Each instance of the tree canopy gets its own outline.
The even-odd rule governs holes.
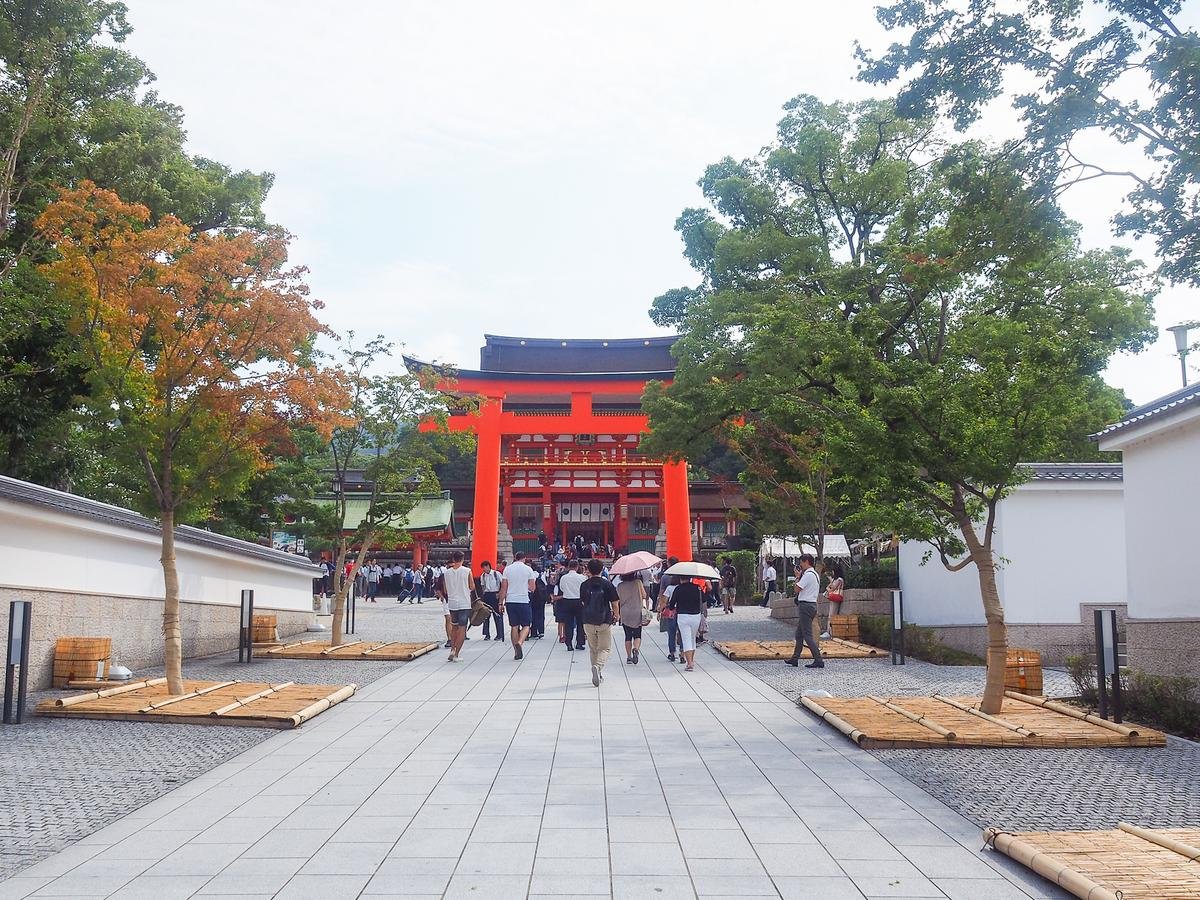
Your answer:
[[[88,361],[76,336],[66,329],[70,307],[37,270],[54,252],[35,232],[34,221],[57,196],[57,189],[90,180],[118,193],[124,201],[145,206],[153,223],[171,215],[193,231],[265,230],[267,224],[261,207],[274,178],[267,172],[235,171],[227,165],[186,153],[182,111],[150,90],[154,74],[121,46],[130,32],[124,4],[105,0],[0,0],[0,281],[0,421],[0,472],[121,501],[129,473],[114,469],[105,451],[105,430],[80,410],[88,391]]]
[[[182,692],[178,578],[175,568],[173,535],[175,522],[206,513],[216,500],[239,491],[253,473],[267,466],[269,451],[290,441],[293,428],[308,425],[327,435],[346,420],[348,398],[342,373],[323,367],[312,346],[316,336],[329,332],[318,320],[300,269],[286,266],[287,237],[280,232],[225,234],[194,233],[171,215],[151,225],[149,211],[87,181],[67,190],[36,221],[38,232],[56,253],[40,270],[71,310],[67,326],[85,350],[94,412],[118,454],[137,463],[141,476],[136,504],[162,522],[166,675],[172,695]]]
[[[928,120],[900,117],[889,101],[829,105],[803,95],[788,103],[776,144],[752,160],[725,159],[709,167],[700,183],[711,208],[686,210],[677,223],[689,259],[703,275],[699,287],[668,292],[654,302],[654,317],[680,327],[675,381],[648,389],[652,453],[687,454],[717,436],[736,447],[820,440],[837,475],[854,483],[859,524],[930,541],[942,551],[947,565],[976,565],[990,627],[988,705],[996,705],[1004,666],[1003,612],[996,589],[991,540],[996,505],[1020,480],[1018,463],[1051,458],[1119,410],[1119,396],[1099,379],[1112,352],[1139,348],[1151,335],[1151,302],[1143,272],[1124,250],[1081,251],[1074,226],[1013,167],[1011,158],[975,144],[946,145]]]
[[[1200,34],[1177,23],[1183,0],[1045,0],[1007,5],[990,0],[894,0],[877,8],[880,23],[907,36],[879,53],[859,49],[862,79],[881,85],[901,80],[897,108],[903,116],[926,117],[944,111],[960,129],[972,124],[990,102],[1008,94],[1023,118],[1024,134],[1018,144],[1034,163],[1043,188],[1058,192],[1080,182],[1103,176],[1118,176],[1131,182],[1127,208],[1113,218],[1119,230],[1155,238],[1163,274],[1174,281],[1200,285]],[[1145,151],[1146,166],[1114,171],[1087,151],[1079,136],[1097,130]]]

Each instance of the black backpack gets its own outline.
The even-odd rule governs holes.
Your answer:
[[[583,603],[583,619],[586,624],[600,625],[612,623],[612,617],[611,600],[608,592],[605,588],[609,585],[600,578],[591,578],[581,586],[581,599]]]

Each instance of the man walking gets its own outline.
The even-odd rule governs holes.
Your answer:
[[[814,568],[814,557],[806,553],[801,556],[799,561],[801,572],[796,584],[797,595],[795,600],[799,613],[793,656],[784,662],[792,667],[797,667],[805,644],[809,647],[813,660],[806,668],[824,668],[824,663],[821,653],[819,643],[814,635],[813,624],[817,614],[817,601],[820,591],[820,580]]]
[[[366,577],[367,597],[369,602],[376,603],[381,581],[383,577],[383,570],[373,558],[368,565],[365,572]]]
[[[560,602],[560,614],[563,620],[564,641],[568,651],[584,650],[586,638],[583,619],[580,589],[586,578],[579,570],[581,565],[578,560],[572,559],[567,563],[567,570],[559,579],[559,588],[562,598]]]
[[[777,574],[773,560],[769,560],[763,570],[764,593],[761,605],[765,607],[769,606],[770,595],[776,591],[777,587]]]
[[[451,627],[451,651],[447,660],[453,662],[458,661],[469,623],[474,586],[474,580],[469,568],[463,565],[464,553],[456,549],[451,555],[451,564],[445,571],[443,577]]]
[[[733,607],[736,599],[737,571],[730,561],[729,557],[723,557],[723,565],[719,571],[721,578],[720,593],[725,614],[733,614]]]
[[[492,615],[483,621],[483,632],[484,640],[490,640],[489,622],[494,618],[495,626],[495,640],[503,642],[503,617],[500,612],[500,593],[502,582],[500,574],[493,569],[490,562],[485,560],[481,564],[481,574],[479,580],[479,588],[482,593],[482,601],[492,610]]]
[[[598,688],[603,678],[603,669],[609,657],[612,647],[611,626],[619,615],[619,597],[616,589],[610,581],[603,577],[603,565],[599,559],[594,558],[588,561],[587,567],[590,577],[583,582],[580,589],[583,623],[590,655],[592,682]]]
[[[531,621],[530,596],[535,589],[536,573],[524,560],[525,555],[523,551],[517,551],[514,555],[514,561],[505,567],[501,587],[499,612],[503,615],[507,613],[510,626],[510,633],[514,651],[514,659],[519,660],[523,658],[523,644],[529,633]]]

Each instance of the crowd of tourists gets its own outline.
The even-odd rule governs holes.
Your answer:
[[[589,650],[593,684],[599,686],[612,649],[612,628],[621,626],[627,665],[637,665],[641,658],[642,631],[657,618],[659,629],[667,635],[668,661],[694,670],[696,646],[707,640],[709,610],[719,606],[726,615],[734,613],[738,574],[728,557],[721,558],[716,580],[662,574],[679,561],[673,556],[663,564],[613,576],[604,559],[620,560],[621,554],[578,536],[567,546],[543,540],[535,560],[518,550],[512,563],[482,561],[477,579],[465,564],[463,551],[453,550],[448,564],[382,564],[372,557],[357,569],[349,562],[345,573],[364,602],[377,603],[380,596],[395,596],[396,602],[421,604],[428,598],[442,605],[449,662],[458,662],[471,625],[482,625],[482,639],[512,643],[514,659],[523,659],[525,642],[546,637],[546,606],[550,606],[558,642],[569,652]],[[805,668],[822,669],[825,664],[813,626],[822,589],[820,575],[811,554],[803,554],[797,561],[793,600],[799,613],[793,654],[784,664],[797,666],[806,645],[813,659]],[[843,599],[844,579],[836,563],[825,567],[830,580],[824,592],[834,608]],[[759,574],[764,588],[761,606],[778,590],[778,560],[767,560]],[[334,565],[323,558],[320,581],[322,594],[330,592]],[[820,638],[829,639],[828,623]]]
[[[511,643],[514,660],[523,659],[526,641],[546,638],[547,606],[554,622],[557,640],[567,652],[588,651],[593,685],[599,686],[614,646],[614,630],[619,627],[627,666],[640,664],[643,630],[657,620],[668,641],[668,661],[683,665],[685,671],[694,671],[696,646],[706,640],[708,608],[722,603],[708,580],[663,573],[679,561],[673,557],[663,564],[614,575],[599,557],[580,559],[565,553],[563,559],[528,559],[522,551],[515,552],[513,563],[495,565],[489,560],[481,561],[479,578],[473,576],[460,550],[452,552],[448,567],[435,568],[432,593],[444,606],[448,661],[458,662],[472,625],[482,625],[483,639]],[[732,583],[727,603],[732,607]]]

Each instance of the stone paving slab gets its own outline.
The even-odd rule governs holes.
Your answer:
[[[999,855],[981,851],[978,829],[871,755],[850,747],[764,682],[705,648],[693,674],[666,660],[660,634],[653,633],[640,666],[629,666],[615,653],[600,690],[591,685],[586,653],[569,653],[551,640],[533,643],[525,661],[514,662],[506,645],[472,640],[456,665],[437,653],[392,670],[304,728],[280,733],[4,883],[0,897],[79,892],[98,897],[179,896],[365,897],[421,893],[433,896],[565,896],[583,893],[620,897],[775,896],[782,897],[969,896],[1064,897]]]

